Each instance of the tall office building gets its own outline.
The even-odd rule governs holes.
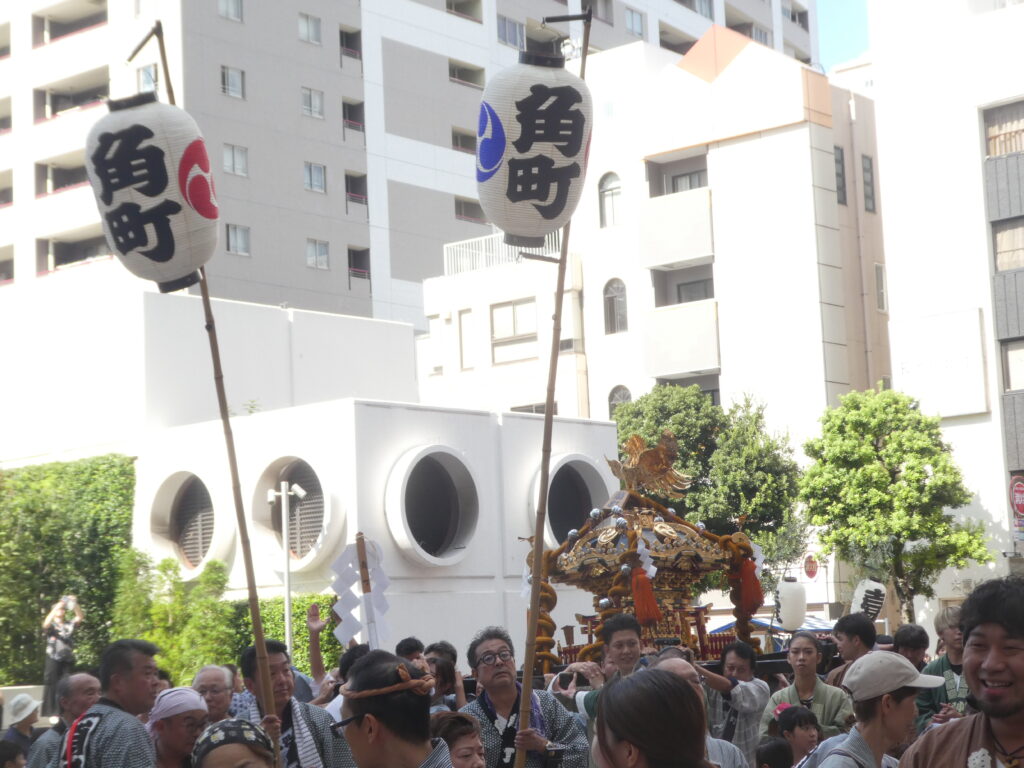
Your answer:
[[[961,601],[977,581],[1023,567],[1021,543],[1024,533],[1024,448],[1024,196],[1024,86],[1019,75],[1019,40],[1024,31],[1024,5],[1004,0],[970,0],[940,3],[913,0],[900,3],[876,2],[869,7],[877,112],[879,154],[885,169],[882,186],[887,212],[885,240],[889,260],[893,385],[919,399],[922,411],[942,417],[942,429],[973,495],[970,503],[955,514],[982,522],[995,560],[989,565],[946,571],[935,586],[939,605]],[[897,30],[914,28],[913,47]]]
[[[193,114],[207,138],[222,217],[219,252],[208,268],[213,295],[226,298],[407,321],[424,328],[421,281],[442,273],[442,244],[491,233],[476,198],[473,168],[478,102],[487,76],[517,61],[517,49],[572,51],[581,45],[581,23],[541,24],[544,17],[581,11],[581,0],[312,0],[297,4],[249,0],[34,0],[0,7],[0,282],[31,280],[65,266],[109,254],[85,177],[84,136],[105,110],[102,100],[154,89],[165,100],[172,86],[179,105]],[[814,0],[582,0],[595,11],[590,45],[599,50],[642,39],[681,54],[714,23],[728,26],[765,45],[806,62],[817,60]],[[163,23],[170,77],[163,72],[156,42],[151,40],[130,63],[126,59],[158,19]]]

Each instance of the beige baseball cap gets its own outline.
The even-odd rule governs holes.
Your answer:
[[[842,685],[851,695],[855,702],[866,701],[905,687],[928,689],[944,685],[945,681],[943,677],[931,675],[923,675],[903,656],[897,653],[888,651],[872,651],[853,662],[843,679]]]

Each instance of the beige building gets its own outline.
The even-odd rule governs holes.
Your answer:
[[[542,26],[542,17],[581,11],[581,0],[313,0],[301,4],[239,0],[29,0],[0,6],[0,282],[32,280],[68,265],[108,255],[84,171],[84,136],[105,110],[102,100],[154,88],[166,99],[168,85],[153,41],[128,64],[127,57],[159,18],[165,31],[171,80],[178,103],[194,115],[208,141],[222,216],[219,253],[208,268],[213,294],[226,298],[407,321],[424,328],[421,281],[442,274],[442,244],[491,233],[476,200],[473,161],[480,90],[488,75],[514,63],[519,48],[573,51],[581,42],[582,24]],[[640,39],[683,53],[713,22],[729,26],[781,52],[811,63],[816,59],[814,0],[592,0],[595,17],[591,45],[603,50]]]

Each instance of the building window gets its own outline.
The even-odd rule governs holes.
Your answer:
[[[876,212],[873,166],[873,161],[872,157],[866,155],[862,155],[862,167],[864,191],[864,207],[867,212]]]
[[[637,36],[644,37],[644,21],[643,14],[638,11],[629,8],[625,8],[625,15],[626,27],[628,31]]]
[[[456,128],[452,128],[452,148],[456,150],[472,154],[475,154],[477,146],[477,138],[475,133],[461,130]]]
[[[609,410],[609,419],[613,419],[616,408],[621,404],[631,402],[631,394],[628,388],[620,385],[613,388],[610,393],[608,398]]]
[[[1024,339],[1015,339],[1002,342],[1004,369],[1004,385],[1006,391],[1017,391],[1024,390]]]
[[[220,17],[230,20],[239,22],[243,21],[243,0],[218,0],[218,13]]]
[[[222,92],[227,95],[237,98],[245,98],[245,74],[242,69],[225,66],[221,66],[221,82]]]
[[[304,115],[320,118],[324,118],[324,95],[323,91],[306,87],[301,87],[301,97],[302,111]]]
[[[208,552],[214,533],[214,511],[209,493],[205,485],[198,477],[192,476],[182,489],[174,505],[171,516],[171,536],[178,549],[182,559],[188,567],[194,568],[199,565]]]
[[[881,312],[888,312],[887,295],[887,286],[886,281],[885,264],[874,264],[875,280],[876,309]]]
[[[304,187],[306,190],[324,193],[326,192],[326,166],[321,164],[309,162],[304,162]]]
[[[157,92],[158,88],[158,69],[156,63],[137,68],[137,93],[153,92]]]
[[[480,204],[476,201],[455,197],[455,217],[460,220],[469,221],[474,223],[487,224],[486,216]]]
[[[694,10],[701,15],[709,19],[713,19],[713,9],[712,0],[695,0],[693,10]]]
[[[321,34],[321,18],[303,13],[299,13],[298,18],[298,23],[299,39],[303,41],[319,45],[322,41]]]
[[[223,149],[223,168],[226,173],[242,176],[248,176],[248,155],[246,147],[230,144],[224,144]]]
[[[599,204],[600,226],[602,228],[613,226],[617,223],[617,210],[621,193],[621,185],[618,176],[612,172],[603,176],[599,183]]]
[[[994,241],[995,261],[997,271],[1024,269],[1024,216],[1012,219],[996,222],[992,226]]]
[[[449,78],[451,82],[481,88],[483,88],[485,83],[483,68],[459,62],[449,59]]]
[[[836,184],[837,200],[838,204],[847,205],[846,179],[845,170],[845,161],[843,148],[839,146],[834,146],[835,178]]]
[[[770,31],[756,24],[753,24],[751,30],[751,36],[754,41],[770,47],[772,44],[772,35]]]
[[[677,284],[676,288],[677,296],[677,303],[686,303],[704,300],[714,298],[714,292],[713,279],[709,278],[700,280],[685,282]]]
[[[492,306],[491,313],[492,362],[496,364],[536,358],[537,330],[535,299],[530,298]]]
[[[612,334],[626,331],[628,327],[627,316],[627,300],[625,284],[619,279],[611,279],[604,288],[604,309],[606,334]]]
[[[992,157],[1014,153],[1024,152],[1024,101],[1022,101],[986,110],[984,114],[988,156]]]
[[[675,193],[700,188],[707,187],[708,183],[707,169],[701,169],[683,174],[672,175],[671,180],[671,192]]]
[[[356,59],[361,59],[361,32],[356,29],[339,28],[339,36],[342,56],[346,56]]]
[[[346,173],[345,177],[346,197],[348,201],[362,205],[368,205],[368,193],[367,176],[363,174]]]
[[[507,17],[499,15],[497,20],[498,22],[498,37],[499,41],[505,44],[521,50],[525,50],[526,44],[525,25]]]
[[[330,270],[329,249],[329,242],[313,239],[306,239],[306,267],[322,270]]]
[[[370,251],[369,248],[348,248],[348,264],[350,277],[354,277],[369,280],[371,275]]]
[[[343,109],[343,121],[345,128],[355,131],[365,132],[365,111],[363,102],[353,102],[343,101],[342,105]]]
[[[225,224],[226,240],[226,248],[227,252],[239,255],[250,255],[250,227],[232,224]]]

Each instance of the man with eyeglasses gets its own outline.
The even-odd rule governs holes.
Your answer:
[[[509,768],[514,764],[516,750],[527,749],[526,768],[583,768],[587,765],[588,747],[585,733],[578,721],[546,690],[533,690],[530,722],[523,728],[518,722],[522,685],[517,681],[513,644],[505,628],[491,626],[482,630],[473,638],[466,655],[477,680],[479,697],[460,710],[477,718],[481,725],[481,739],[485,748],[487,768]]]
[[[203,698],[207,706],[209,723],[214,723],[228,718],[228,710],[231,704],[233,689],[233,677],[230,671],[225,667],[213,665],[209,665],[202,668],[195,677],[191,687]]]

